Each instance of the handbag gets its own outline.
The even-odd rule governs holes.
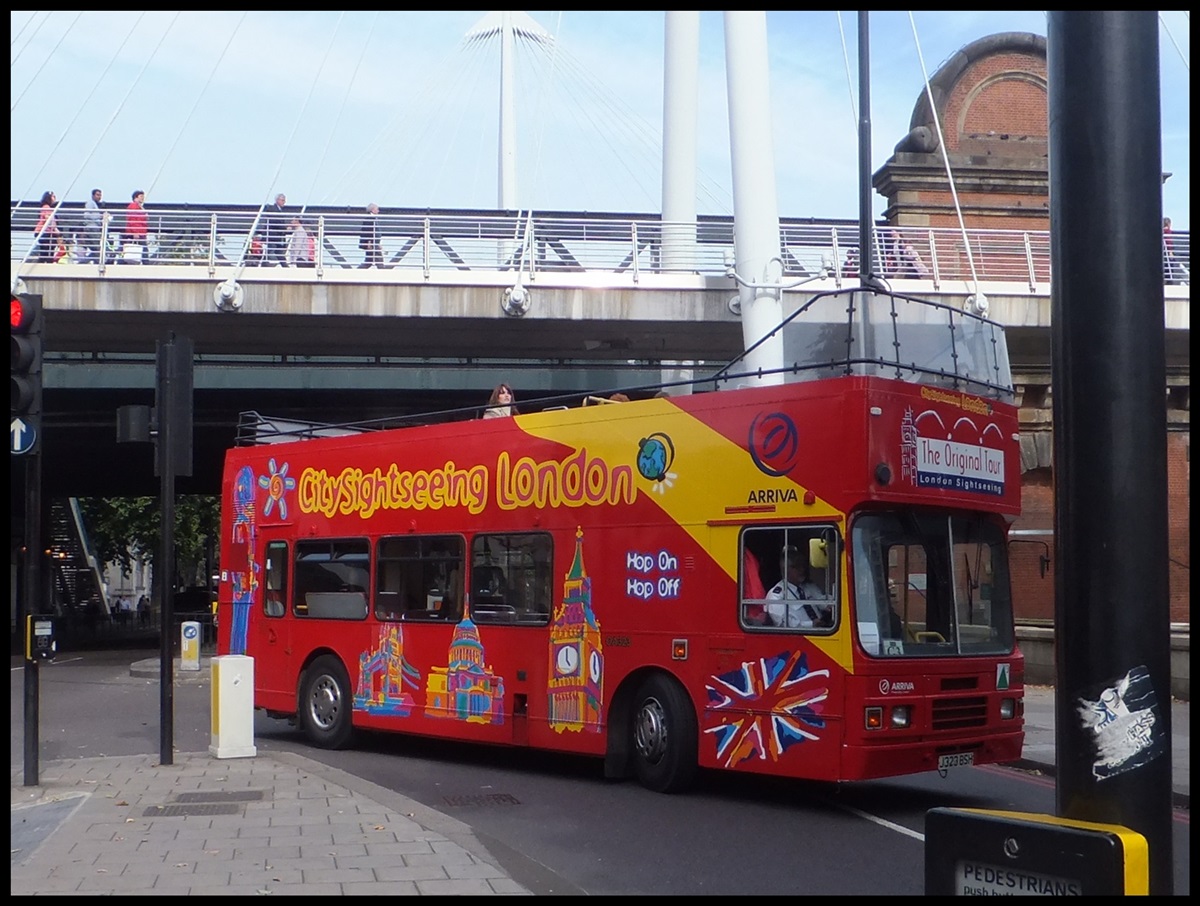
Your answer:
[[[143,255],[143,248],[140,244],[126,243],[122,250],[122,260],[126,263],[141,263]]]

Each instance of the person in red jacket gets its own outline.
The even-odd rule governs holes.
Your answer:
[[[145,251],[148,233],[148,215],[144,208],[145,192],[141,190],[134,190],[131,202],[127,207],[125,218],[123,239],[127,247],[126,254],[124,258],[124,263],[141,263]],[[137,251],[129,250],[130,246],[136,247]]]

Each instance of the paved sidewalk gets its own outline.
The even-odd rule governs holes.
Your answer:
[[[12,767],[11,895],[131,893],[285,895],[293,894],[528,895],[532,892],[509,877],[465,824],[396,793],[294,753],[260,751],[255,757],[219,759],[207,753],[179,753],[170,767],[159,764],[157,754],[54,761],[39,765],[39,787],[24,787],[22,765]],[[1020,767],[1055,774],[1053,687],[1025,687],[1026,744]],[[1172,703],[1173,800],[1177,807],[1190,807],[1189,702]]]
[[[207,753],[178,753],[172,766],[162,766],[156,755],[77,759],[39,765],[39,787],[25,787],[21,765],[12,772],[11,895],[110,894],[379,895],[486,895],[531,893],[503,872],[466,825],[400,795],[292,753],[261,753],[251,758],[219,759]]]

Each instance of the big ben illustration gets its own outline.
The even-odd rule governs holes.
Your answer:
[[[549,724],[556,732],[588,730],[599,733],[603,700],[603,654],[600,627],[592,608],[591,593],[591,579],[587,576],[583,560],[583,531],[577,527],[574,559],[565,578],[563,600],[555,607],[550,627],[548,705]]]

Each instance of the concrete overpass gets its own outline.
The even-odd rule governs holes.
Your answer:
[[[333,422],[396,417],[437,409],[478,406],[500,379],[513,383],[522,402],[537,397],[567,397],[704,376],[744,349],[741,321],[731,305],[737,286],[725,273],[724,252],[733,246],[731,218],[702,218],[700,224],[665,224],[656,218],[612,215],[525,216],[444,211],[380,215],[385,268],[363,268],[357,245],[359,215],[306,211],[320,250],[315,267],[261,267],[248,261],[249,237],[262,223],[254,209],[154,210],[144,264],[85,259],[78,246],[64,263],[38,262],[26,211],[14,212],[10,276],[28,291],[43,294],[46,312],[44,480],[47,495],[152,494],[158,492],[148,447],[115,445],[115,410],[119,405],[153,402],[155,344],[171,331],[195,341],[196,475],[179,481],[180,492],[216,492],[223,450],[232,444],[238,411],[253,409],[266,414]],[[1049,235],[1014,231],[899,228],[877,242],[893,289],[963,308],[978,288],[987,296],[989,317],[1005,326],[1017,385],[1032,430],[1049,427],[1050,323]],[[785,310],[793,311],[817,292],[858,283],[853,262],[857,223],[786,220],[781,224],[782,280],[803,284],[785,294]],[[1189,372],[1190,289],[1186,284],[1163,287],[1170,405],[1186,418]],[[904,240],[917,249],[922,274],[892,253]],[[513,304],[513,288],[526,295],[527,311]]]

